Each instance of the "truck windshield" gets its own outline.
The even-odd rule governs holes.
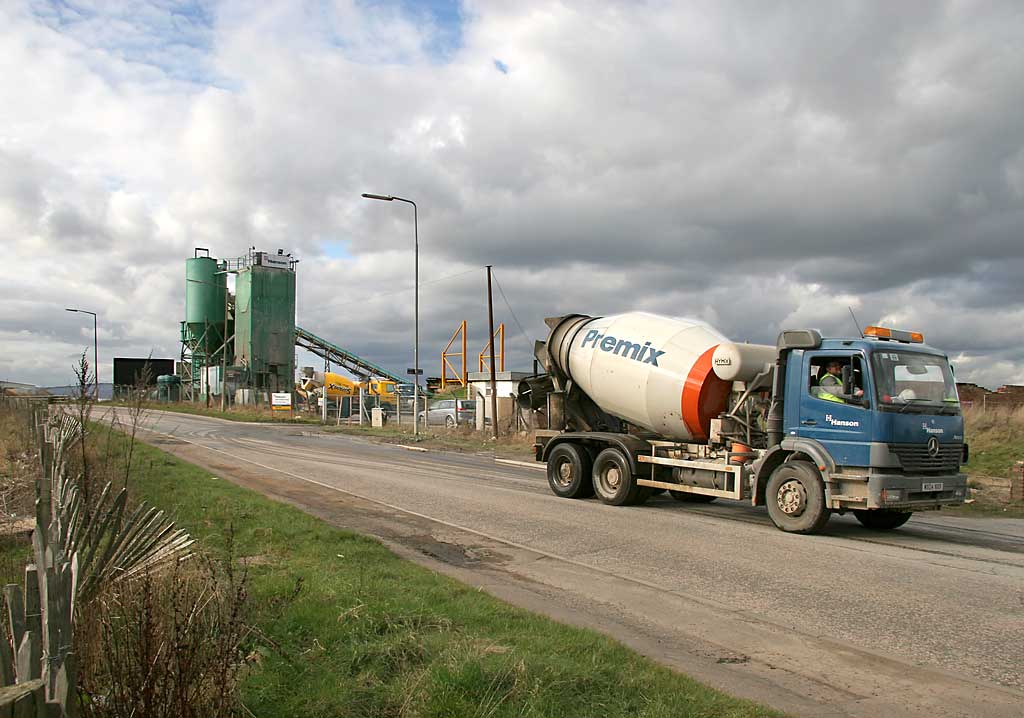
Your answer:
[[[955,381],[948,363],[944,357],[908,351],[874,352],[872,358],[875,385],[880,408],[885,411],[914,413],[959,414],[960,406]]]

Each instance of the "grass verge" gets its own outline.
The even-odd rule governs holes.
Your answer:
[[[596,632],[568,627],[508,605],[474,589],[396,557],[375,540],[339,530],[292,507],[271,501],[147,445],[138,448],[133,494],[173,513],[180,523],[214,551],[225,551],[225,527],[231,526],[234,555],[246,557],[256,626],[263,637],[253,649],[253,664],[242,685],[242,700],[256,716],[641,716],[648,717],[773,716],[779,714],[751,703],[731,698],[650,661]]]
[[[340,433],[359,436],[386,443],[413,444],[426,448],[464,453],[489,453],[499,457],[523,460],[533,460],[533,435],[519,434],[501,436],[496,442],[485,432],[477,432],[467,427],[458,427],[451,430],[433,426],[422,428],[418,439],[414,437],[411,425],[398,425],[393,423],[379,429],[359,424],[326,425],[323,430],[330,433]],[[254,407],[233,407],[224,412],[214,408],[207,409],[204,404],[179,403],[147,403],[142,409],[165,411],[247,422],[320,425],[320,418],[299,414],[289,418],[273,413],[269,409]],[[123,406],[117,403],[105,404],[101,406]]]
[[[269,408],[252,406],[243,406],[229,407],[225,412],[213,407],[207,408],[205,404],[185,402],[168,403],[146,402],[141,407],[145,410],[156,410],[211,417],[242,422],[299,424],[320,424],[319,418],[296,413],[292,415],[286,412],[273,412]],[[100,410],[107,406],[119,406],[126,407],[130,405],[123,402],[105,402],[98,406]]]

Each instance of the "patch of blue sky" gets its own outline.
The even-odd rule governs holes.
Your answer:
[[[422,29],[424,38],[423,50],[435,61],[441,63],[448,62],[463,45],[464,12],[461,0],[357,0],[357,6],[366,9],[395,9],[412,23]],[[395,58],[395,61],[402,62],[405,58]]]
[[[349,243],[342,240],[323,240],[320,244],[322,250],[325,256],[332,259],[342,259],[346,260],[354,258],[352,254],[349,250]]]
[[[215,13],[213,0],[129,0],[113,3],[102,0],[30,0],[30,9],[37,20],[57,32],[70,36],[88,48],[100,50],[125,62],[151,68],[171,80],[202,85],[219,85],[209,62],[213,44]],[[115,83],[118,77],[110,77]]]

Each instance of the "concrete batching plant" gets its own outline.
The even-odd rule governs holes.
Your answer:
[[[225,384],[228,396],[241,389],[243,400],[258,399],[271,392],[292,390],[294,372],[295,302],[295,259],[281,250],[274,254],[251,249],[245,256],[235,259],[219,260],[211,257],[206,249],[197,247],[194,257],[186,260],[186,298],[185,321],[181,322],[181,371],[184,398],[194,400],[222,394]],[[227,278],[229,274],[235,274],[235,295],[230,294]]]

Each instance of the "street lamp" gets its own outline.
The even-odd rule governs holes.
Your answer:
[[[96,313],[90,311],[73,308],[65,308],[68,312],[89,314],[93,317],[94,327],[94,367],[95,395],[95,400],[99,402],[98,360],[98,345],[97,322],[97,317]]]
[[[413,414],[414,436],[418,438],[419,375],[420,375],[419,358],[418,295],[418,208],[414,201],[396,196],[367,193],[362,193],[363,198],[385,201],[398,201],[407,203],[412,205],[414,212],[414,304],[414,398]]]

